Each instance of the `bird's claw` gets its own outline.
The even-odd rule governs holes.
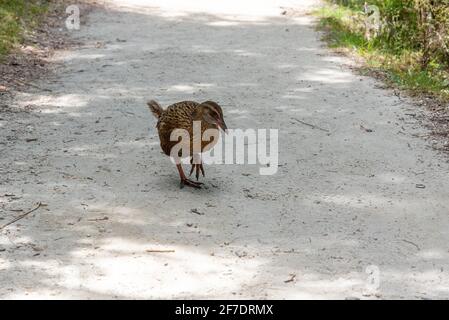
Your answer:
[[[190,180],[186,178],[187,179],[182,179],[180,183],[180,188],[182,189],[185,185],[199,189],[200,189],[203,184],[204,183],[198,182],[197,182]]]

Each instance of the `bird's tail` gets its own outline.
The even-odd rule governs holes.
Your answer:
[[[157,118],[159,118],[162,114],[164,110],[163,109],[155,100],[151,100],[147,102],[147,104],[149,107],[153,115]]]

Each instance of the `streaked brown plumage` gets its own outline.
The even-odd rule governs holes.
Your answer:
[[[213,138],[209,141],[201,141],[201,150],[194,150],[193,145],[193,125],[194,121],[200,121],[201,125],[201,136],[208,129],[213,129],[218,130],[219,128],[226,130],[227,128],[223,118],[223,113],[221,108],[217,103],[210,101],[199,103],[192,101],[184,101],[173,104],[169,106],[164,110],[156,101],[152,100],[147,103],[154,116],[158,119],[157,126],[161,148],[166,155],[171,156],[172,148],[180,142],[178,141],[171,141],[170,137],[173,131],[177,129],[184,129],[189,133],[190,141],[188,141],[189,145],[185,147],[190,149],[190,155],[183,155],[181,151],[178,154],[179,158],[184,158],[191,155],[191,160],[192,166],[190,174],[196,169],[196,177],[198,181],[200,170],[204,177],[204,169],[200,159],[200,154],[212,148],[218,142]],[[186,178],[186,177],[179,162],[177,165],[181,180],[181,187],[188,185],[193,187],[200,188],[202,183],[192,181]]]

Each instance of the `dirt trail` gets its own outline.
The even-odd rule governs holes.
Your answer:
[[[445,298],[449,298],[449,166],[446,158],[429,148],[422,136],[427,132],[409,115],[420,111],[383,88],[374,80],[352,74],[345,59],[332,55],[322,45],[309,17],[298,14],[304,7],[303,3],[295,15],[282,15],[283,7],[292,7],[296,1],[248,1],[243,9],[236,0],[212,8],[209,0],[187,5],[180,1],[116,1],[106,1],[106,9],[95,9],[74,37],[86,44],[75,51],[57,53],[53,60],[60,65],[56,76],[17,96],[11,106],[28,107],[29,113],[0,113],[0,226],[41,202],[45,205],[0,233],[0,298]],[[273,176],[260,176],[255,165],[222,165],[206,166],[206,190],[179,189],[176,169],[160,151],[154,121],[144,103],[150,97],[164,104],[186,99],[219,101],[223,105],[229,128],[279,128],[279,172]],[[369,292],[367,267],[373,265],[379,269],[380,288]],[[329,131],[315,129],[301,122],[311,123]]]

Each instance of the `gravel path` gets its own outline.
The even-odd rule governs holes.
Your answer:
[[[0,226],[42,202],[44,206],[0,232],[0,298],[398,298],[449,298],[449,165],[446,157],[435,152],[421,136],[427,133],[411,114],[420,113],[417,107],[401,99],[374,80],[353,74],[346,59],[331,54],[321,43],[310,16],[301,14],[312,1],[261,1],[255,2],[227,1],[219,7],[202,0],[189,4],[178,0],[106,1],[106,8],[92,10],[87,23],[72,35],[85,44],[78,49],[59,53],[53,58],[58,67],[55,76],[16,96],[11,106],[26,107],[28,113],[0,113]],[[279,170],[275,176],[260,176],[258,165],[215,165],[206,167],[205,190],[179,189],[176,169],[160,151],[153,118],[144,103],[150,97],[165,105],[181,100],[214,100],[223,104],[227,126],[234,128],[279,128]],[[294,14],[281,14],[285,8],[295,6]],[[304,122],[319,126],[322,130],[308,126]]]

